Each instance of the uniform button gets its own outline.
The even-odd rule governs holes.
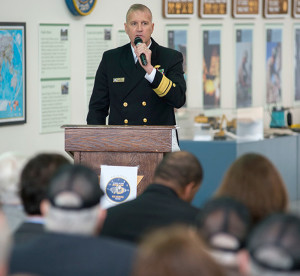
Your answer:
[[[124,121],[125,124],[128,124],[128,120],[126,118]]]
[[[127,101],[126,103],[125,101],[123,104],[124,107],[127,107],[128,105]]]
[[[143,122],[146,123],[147,121],[146,117],[145,119],[144,117]]]
[[[144,100],[142,103],[143,106],[146,106],[147,104]]]

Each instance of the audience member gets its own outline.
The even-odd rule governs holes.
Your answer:
[[[193,207],[190,203],[199,188],[203,176],[201,164],[193,154],[182,151],[170,153],[166,155],[157,167],[154,176],[154,183],[149,185],[143,193],[135,199],[107,209],[107,218],[104,224],[102,234],[134,242],[138,242],[143,234],[155,228],[169,225],[175,223],[183,223],[191,225],[195,225],[197,215],[199,211],[196,207]]]
[[[272,213],[286,211],[288,207],[288,197],[284,182],[280,174],[270,160],[260,154],[248,153],[238,158],[231,166],[227,172],[220,187],[216,193],[216,196],[225,196],[234,198],[237,200],[242,202],[248,209],[250,213],[252,222],[254,225]]]
[[[10,229],[8,228],[7,221],[4,214],[3,213],[1,209],[0,211],[0,276],[6,276],[7,274],[9,257],[10,257],[11,244],[11,240]]]
[[[133,276],[221,276],[225,275],[222,270],[208,253],[205,248],[204,244],[193,228],[186,226],[177,226],[173,225],[161,229],[157,229],[152,233],[147,236],[141,242],[138,249],[138,253],[133,271]]]
[[[247,243],[247,250],[240,253],[240,260],[241,270],[244,275],[259,276],[293,276],[300,275],[300,219],[298,216],[291,214],[273,214],[260,223],[251,234]]]
[[[0,155],[0,201],[2,205],[2,210],[7,220],[8,226],[11,232],[14,232],[17,227],[25,220],[25,216],[22,204],[19,195],[19,182],[21,171],[26,161],[26,157],[20,153],[14,152],[7,152]]]
[[[244,247],[247,236],[250,229],[250,216],[246,207],[241,203],[231,198],[223,197],[212,199],[205,204],[199,217],[199,231],[207,245],[211,254],[219,264],[223,266],[228,276],[239,275],[238,256],[238,252]]]
[[[82,275],[94,276],[98,275],[105,276],[125,276],[129,275],[135,251],[132,245],[111,240],[107,238],[102,238],[97,236],[105,219],[106,211],[100,208],[100,199],[103,193],[100,188],[98,176],[94,171],[87,167],[79,165],[65,165],[54,176],[51,181],[47,195],[47,199],[43,200],[41,204],[41,209],[45,217],[45,223],[46,233],[37,238],[15,248],[12,254],[10,268],[10,273],[29,273],[46,276],[84,276]]]
[[[41,214],[40,205],[41,201],[46,197],[46,192],[51,178],[58,168],[63,165],[70,163],[67,158],[59,154],[51,153],[42,153],[31,158],[25,166],[21,174],[20,183],[20,194],[25,211],[27,215],[26,219],[14,233],[14,244],[20,244],[44,232],[43,227],[43,219]]]

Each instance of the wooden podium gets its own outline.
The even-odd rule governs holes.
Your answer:
[[[157,165],[162,159],[165,153],[172,151],[172,139],[175,126],[105,126],[80,125],[68,125],[63,127],[65,130],[65,151],[73,157],[75,163],[79,163],[90,166],[100,177],[100,165],[129,166],[138,166],[138,182],[137,195],[141,194],[153,178],[154,171]]]

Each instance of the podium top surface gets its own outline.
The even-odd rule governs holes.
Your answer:
[[[172,143],[174,139],[174,132],[177,126],[134,126],[102,125],[65,125],[61,127],[65,129],[65,150],[69,153],[86,151],[97,152],[172,152]]]

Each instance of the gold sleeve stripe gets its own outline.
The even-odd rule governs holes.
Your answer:
[[[172,82],[172,81],[168,79],[168,78],[163,75],[163,77],[159,85],[156,89],[153,89],[157,94],[159,97],[163,97],[164,96],[168,93],[171,88],[173,83]]]

